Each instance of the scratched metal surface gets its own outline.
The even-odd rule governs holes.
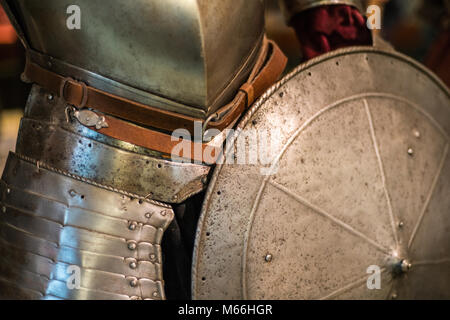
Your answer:
[[[280,129],[277,143],[271,148],[272,158],[268,166],[227,164],[217,166],[207,193],[197,232],[193,269],[193,299],[407,299],[450,298],[450,156],[449,152],[450,120],[450,93],[443,83],[421,65],[395,51],[364,47],[356,47],[340,50],[320,57],[300,66],[274,86],[255,104],[237,128],[243,132],[252,129]],[[380,266],[381,289],[369,291],[367,268],[372,265]]]
[[[210,167],[205,165],[178,162],[161,159],[156,152],[125,142],[105,136],[80,124],[76,121],[67,122],[65,113],[66,103],[59,97],[54,96],[35,84],[31,91],[25,111],[17,140],[17,152],[37,160],[45,162],[57,168],[95,181],[101,184],[112,186],[124,190],[155,200],[171,203],[179,203],[204,189],[206,180]]]

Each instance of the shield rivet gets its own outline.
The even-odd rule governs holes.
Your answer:
[[[50,102],[51,101],[54,99],[54,96],[51,94],[48,94],[47,98]]]
[[[150,260],[153,260],[151,261],[155,260],[156,257],[155,254],[150,254],[149,256]]]
[[[420,138],[421,136],[420,132],[416,129],[413,131],[413,133],[416,138]]]
[[[267,254],[265,257],[265,261],[267,262],[271,262],[273,259],[273,258],[272,254]]]
[[[146,213],[145,216],[147,219],[150,219],[152,215],[151,213]]]
[[[128,244],[128,249],[133,251],[135,250],[137,246],[136,247],[136,243],[132,242],[131,242],[129,243]]]
[[[398,223],[398,227],[401,228],[405,227],[404,226],[404,222],[402,221],[401,221]]]
[[[137,267],[137,266],[136,262],[131,262],[129,265],[130,268],[132,269],[136,269]]]
[[[398,298],[398,295],[395,293],[394,292],[391,296],[391,299],[394,300]]]
[[[407,153],[409,154],[407,155],[413,156],[414,154],[414,150],[412,148],[408,148]]]
[[[156,292],[153,292],[153,297],[158,297],[159,293],[158,295],[158,292],[154,291]]]
[[[406,273],[407,272],[411,269],[412,265],[408,260],[403,260],[401,263],[401,268],[402,272]]]
[[[11,189],[9,188],[8,187],[6,191],[8,195],[9,194],[11,193]]]

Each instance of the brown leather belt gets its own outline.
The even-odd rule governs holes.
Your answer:
[[[168,111],[163,110],[133,101],[102,91],[71,78],[67,78],[43,68],[28,60],[24,73],[24,77],[31,82],[35,83],[60,96],[69,104],[79,109],[87,107],[105,114],[104,117],[107,127],[91,128],[105,135],[143,147],[158,151],[167,155],[171,154],[174,147],[179,145],[180,141],[172,141],[172,136],[158,131],[138,126],[142,125],[171,132],[177,129],[187,129],[191,134],[195,133],[195,121],[204,124],[204,119],[195,118]],[[207,124],[206,129],[214,128],[220,130],[227,128],[249,106],[277,80],[286,66],[287,59],[275,43],[264,37],[263,44],[255,65],[246,83],[242,85],[234,99],[228,104],[218,110],[213,116],[211,121]],[[194,142],[183,140],[183,143],[191,144],[187,147],[191,150],[199,150]],[[190,159],[200,161],[205,159],[198,159],[199,152],[191,153]],[[202,143],[201,150],[209,148],[207,144]],[[216,159],[219,152],[215,152]]]

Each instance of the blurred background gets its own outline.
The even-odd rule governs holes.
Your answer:
[[[378,33],[392,44],[397,50],[406,54],[425,64],[438,74],[450,86],[450,0],[367,0],[363,2],[365,7],[375,4],[382,8],[383,17],[382,28]],[[9,151],[14,149],[20,118],[31,86],[20,81],[20,75],[24,67],[25,58],[23,49],[3,10],[0,5],[0,175],[3,170],[4,164]],[[267,4],[266,15],[266,28],[268,36],[277,42],[290,60],[286,72],[288,72],[302,61],[300,46],[292,29],[286,26],[276,0],[266,0]]]

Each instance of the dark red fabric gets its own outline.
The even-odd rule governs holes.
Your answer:
[[[297,35],[302,47],[302,51],[305,59],[309,59],[330,51],[347,46],[360,45],[372,45],[371,32],[367,27],[365,19],[356,8],[346,5],[329,5],[310,9],[295,16],[292,21],[292,25],[296,31]]]

